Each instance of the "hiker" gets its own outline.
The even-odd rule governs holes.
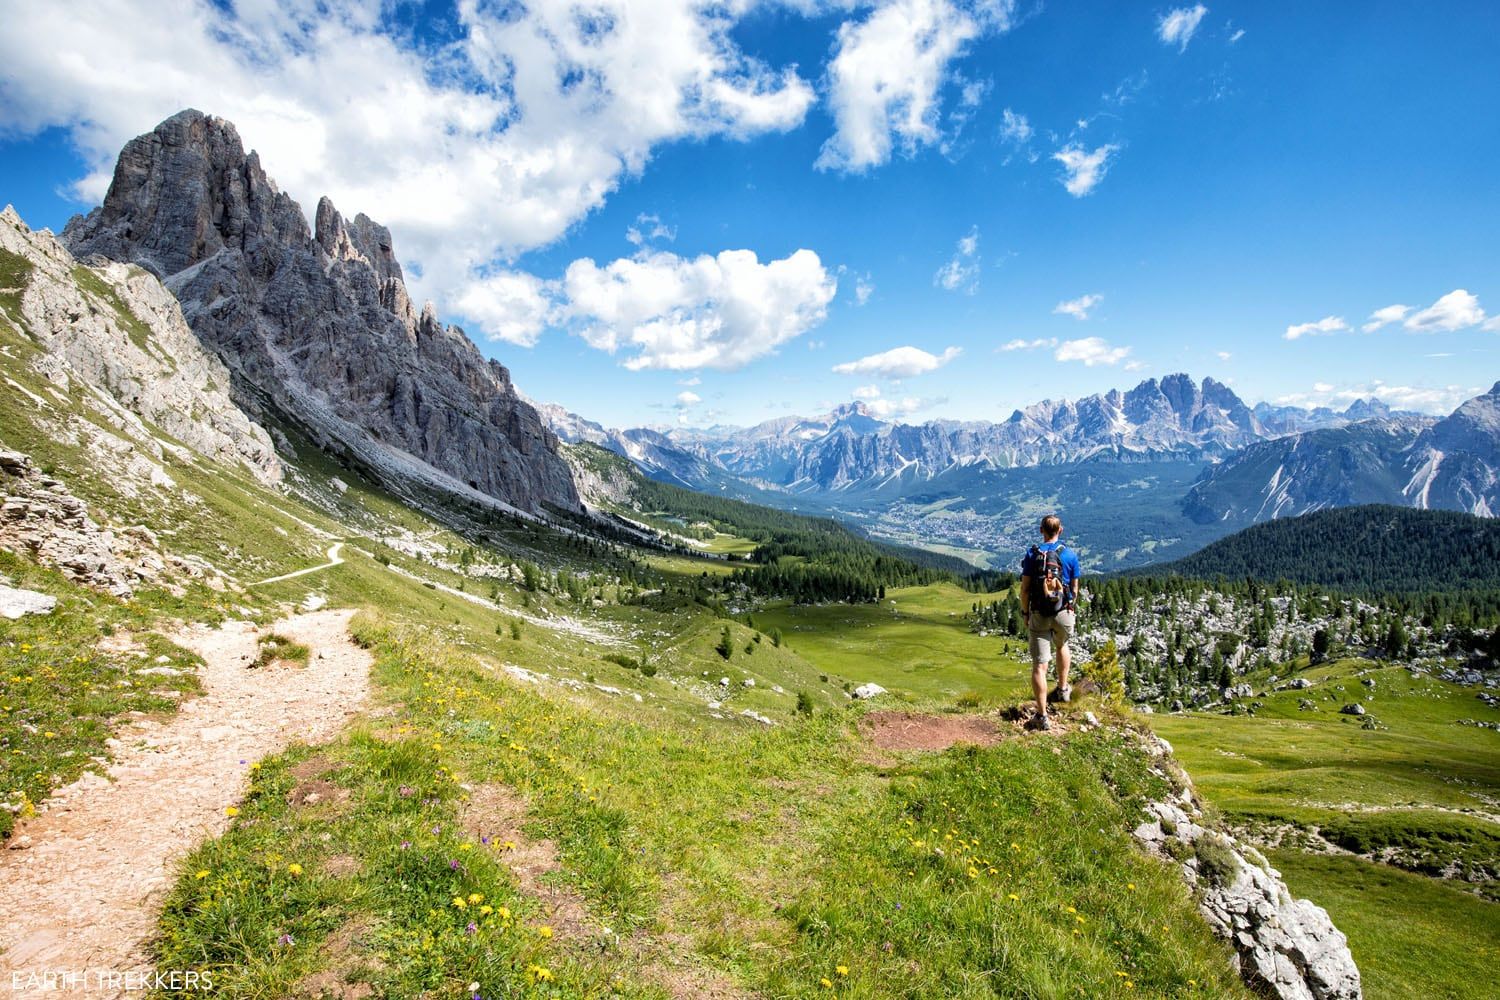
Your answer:
[[[1078,556],[1061,542],[1062,523],[1056,515],[1050,513],[1039,523],[1043,542],[1031,547],[1022,560],[1020,606],[1028,628],[1033,666],[1032,683],[1038,713],[1032,725],[1044,731],[1052,727],[1047,708],[1046,675],[1054,641],[1056,645],[1058,685],[1052,697],[1058,702],[1067,703],[1071,697],[1069,678],[1070,657],[1067,643],[1074,631],[1080,567]]]

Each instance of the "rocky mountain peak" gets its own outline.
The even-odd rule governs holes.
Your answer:
[[[505,367],[486,359],[460,328],[443,325],[430,304],[418,314],[409,298],[389,230],[361,214],[346,220],[326,197],[318,203],[313,231],[297,203],[278,189],[228,121],[188,109],[125,145],[103,205],[67,225],[62,238],[74,252],[138,264],[158,274],[177,297],[196,336],[223,360],[231,372],[237,402],[254,415],[266,407],[306,429],[324,448],[345,453],[379,475],[482,494],[525,511],[540,512],[547,504],[575,510],[580,505],[568,468],[534,409],[518,398]]]

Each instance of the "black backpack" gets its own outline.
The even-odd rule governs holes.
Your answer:
[[[1060,556],[1066,546],[1059,544],[1052,550],[1043,550],[1039,545],[1031,548],[1031,569],[1029,603],[1031,610],[1044,616],[1054,616],[1069,608],[1072,602],[1072,594],[1063,577],[1063,569]]]

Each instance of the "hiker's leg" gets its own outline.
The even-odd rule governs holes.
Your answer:
[[[1043,620],[1040,615],[1033,614],[1027,623],[1030,639],[1030,651],[1033,663],[1032,686],[1039,714],[1046,715],[1046,670],[1052,656],[1052,636],[1050,624]]]
[[[1054,627],[1058,673],[1058,686],[1060,691],[1069,688],[1070,651],[1069,642],[1073,633],[1076,619],[1074,611],[1064,610],[1055,619]]]

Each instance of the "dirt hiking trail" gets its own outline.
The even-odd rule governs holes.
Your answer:
[[[320,742],[335,736],[368,701],[371,654],[355,645],[346,631],[352,610],[329,610],[291,617],[263,630],[287,636],[311,650],[307,667],[283,664],[254,668],[259,632],[249,622],[231,622],[216,630],[197,625],[171,638],[203,657],[202,692],[163,723],[144,719],[122,726],[108,780],[91,772],[49,798],[45,812],[19,826],[0,862],[0,992],[27,995],[45,992],[100,997],[125,995],[118,977],[150,969],[144,950],[164,895],[173,881],[173,864],[201,840],[221,834],[230,823],[224,809],[243,796],[250,764],[297,741]]]

